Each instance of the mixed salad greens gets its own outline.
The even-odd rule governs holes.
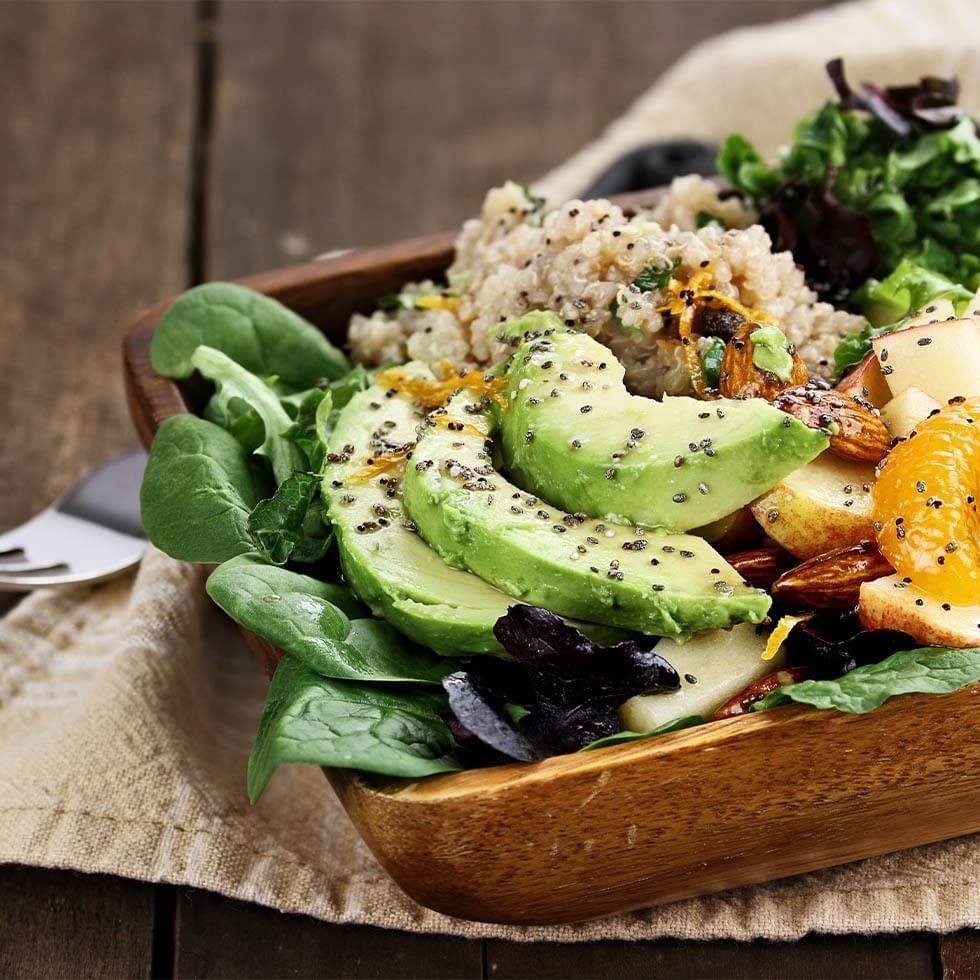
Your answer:
[[[980,355],[980,326],[962,318],[979,285],[980,143],[975,122],[955,107],[956,84],[928,78],[912,87],[854,92],[832,62],[839,98],[803,120],[779,164],[767,165],[742,137],[732,136],[720,152],[720,171],[756,206],[780,245],[792,249],[821,295],[869,313],[869,326],[837,349],[840,370],[856,365],[829,402],[821,385],[793,383],[794,358],[769,326],[717,341],[708,368],[717,380],[746,343],[762,357],[745,368],[801,404],[830,406],[800,414],[786,397],[638,399],[623,388],[623,371],[610,350],[543,310],[499,325],[512,353],[491,370],[435,374],[417,362],[375,371],[352,365],[314,326],[271,298],[225,282],[197,286],[174,302],[155,334],[150,357],[157,373],[208,389],[200,415],[174,415],[156,434],[142,491],[143,521],[152,543],[176,559],[213,564],[206,591],[235,621],[282,651],[249,765],[248,794],[255,801],[279,765],[300,762],[413,778],[475,766],[602,748],[793,702],[852,713],[871,711],[895,694],[949,692],[980,679],[980,608],[919,593],[904,568],[904,516],[884,526],[876,475],[907,472],[909,448],[946,436],[942,425],[968,424],[980,387],[942,400],[897,380],[937,349],[940,330],[974,332]],[[944,514],[959,514],[944,555],[972,562],[980,537],[972,476],[942,471],[948,493],[968,492],[964,509],[948,495]],[[900,448],[834,457],[846,435],[862,449],[861,432],[846,429],[851,407],[886,421]],[[845,555],[796,543],[855,530],[862,542]],[[676,267],[641,289],[667,288]],[[781,353],[790,364],[777,378],[772,357]],[[929,521],[945,502],[928,497]],[[896,333],[891,359],[881,339]]]
[[[761,224],[770,232],[776,250],[789,250],[805,269],[808,283],[823,299],[867,314],[869,329],[842,342],[835,355],[838,372],[858,363],[871,350],[870,337],[896,329],[904,319],[937,297],[951,299],[960,314],[980,284],[980,137],[975,120],[956,105],[959,89],[957,81],[927,77],[915,85],[881,88],[866,83],[859,92],[848,85],[839,58],[826,66],[839,95],[802,119],[777,164],[766,163],[746,138],[736,133],[726,138],[718,158],[719,171],[741,195],[759,207]]]

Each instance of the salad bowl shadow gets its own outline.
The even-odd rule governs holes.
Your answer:
[[[856,716],[796,706],[742,716],[647,740],[544,760],[410,780],[381,778],[344,770],[328,770],[326,775],[358,830],[382,866],[413,899],[437,911],[465,919],[518,924],[552,924],[608,915],[793,875],[980,830],[980,686],[943,696],[915,695],[894,699],[873,713]],[[361,251],[241,279],[243,284],[279,299],[341,342],[351,313],[372,310],[377,297],[408,282],[441,275],[453,258],[451,233]],[[133,421],[145,444],[169,415],[201,408],[205,393],[154,374],[148,347],[169,300],[147,311],[127,329],[123,343],[126,390]],[[245,634],[270,674],[281,656],[269,643]],[[642,194],[620,202],[639,204]]]

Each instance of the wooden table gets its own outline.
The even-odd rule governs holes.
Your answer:
[[[805,0],[645,3],[213,3],[0,4],[0,420],[0,528],[22,521],[94,465],[134,441],[124,404],[119,368],[118,331],[141,307],[204,278],[228,277],[294,261],[329,249],[372,243],[453,226],[477,208],[485,188],[508,177],[528,179],[552,166],[593,136],[689,45],[730,26],[782,17],[819,5]],[[524,946],[329,925],[186,889],[60,871],[0,867],[0,976],[375,976],[966,977],[980,974],[979,935],[808,938],[796,944],[655,942]]]

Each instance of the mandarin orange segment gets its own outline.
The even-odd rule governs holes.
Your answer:
[[[954,399],[937,414],[921,423],[907,440],[894,447],[884,461],[873,489],[873,514],[879,548],[900,575],[910,580],[935,600],[961,606],[980,603],[980,516],[977,499],[980,494],[980,398]]]

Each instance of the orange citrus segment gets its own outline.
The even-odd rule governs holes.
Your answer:
[[[938,413],[920,424],[907,439],[894,447],[886,458],[873,489],[873,513],[878,546],[900,575],[905,577],[937,601],[958,605],[980,604],[980,516],[977,499],[980,494],[980,398],[953,400]]]

